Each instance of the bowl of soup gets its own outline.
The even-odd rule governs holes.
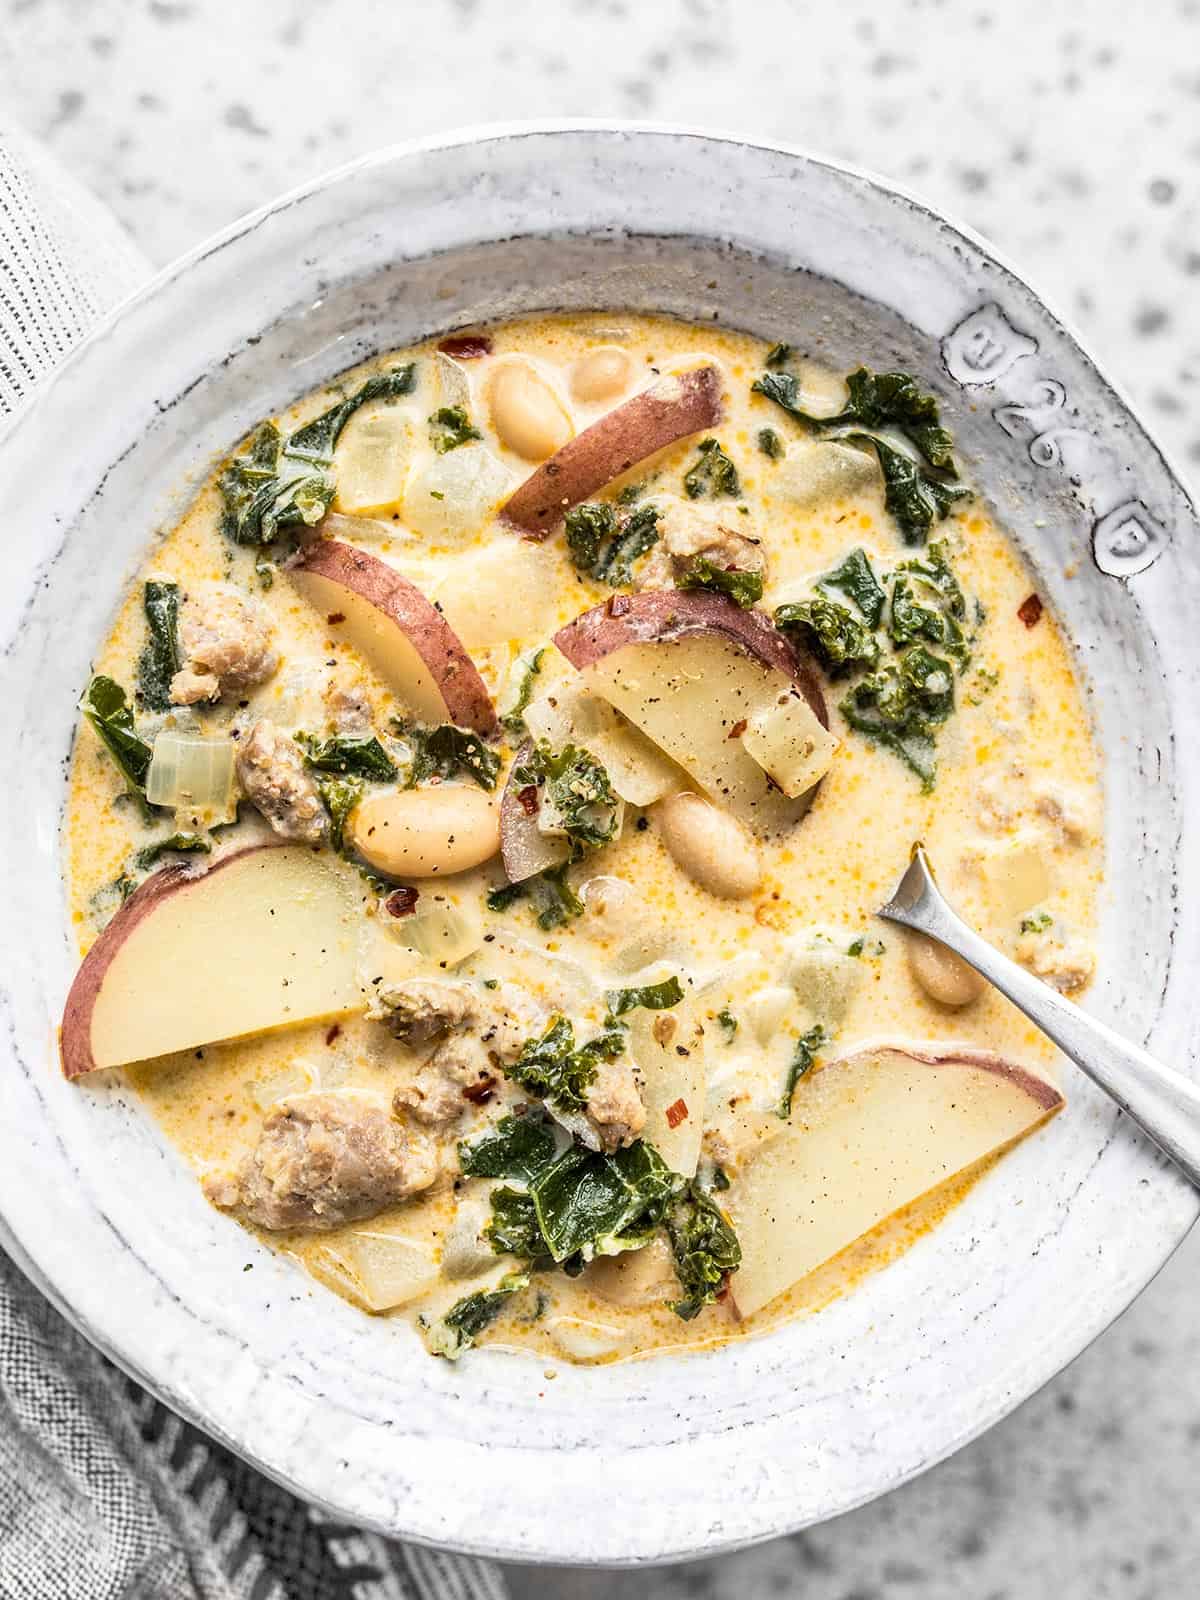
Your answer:
[[[1196,851],[1194,757],[1177,739],[1195,693],[1193,508],[1139,420],[1030,289],[970,236],[876,180],[791,152],[677,130],[590,126],[501,130],[381,153],[268,207],[160,277],[89,340],[0,444],[11,496],[6,597],[8,1012],[0,1201],[5,1244],[79,1328],[169,1403],[305,1497],[388,1533],[511,1558],[585,1563],[662,1560],[727,1548],[830,1517],[901,1482],[988,1426],[1081,1350],[1149,1279],[1195,1217],[1193,1193],[1016,1011],[941,947],[875,918],[919,840],[962,913],[1038,977],[1184,1064],[1197,1042],[1182,987],[1195,913],[1175,889]]]

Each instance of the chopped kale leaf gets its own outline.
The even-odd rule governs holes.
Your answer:
[[[546,931],[562,926],[574,918],[583,914],[584,905],[569,883],[566,875],[572,862],[566,861],[556,867],[548,868],[524,881],[501,885],[487,893],[486,904],[489,910],[500,912],[508,910],[516,903],[527,898],[532,899],[539,927]]]
[[[91,681],[81,704],[85,716],[105,746],[124,779],[129,792],[134,796],[147,816],[152,814],[145,796],[145,782],[153,749],[137,735],[133,714],[124,689],[112,679],[104,675],[97,675]]]
[[[444,724],[436,728],[414,728],[397,721],[393,723],[394,730],[413,745],[413,755],[405,783],[405,787],[414,787],[434,777],[447,779],[462,771],[488,792],[495,788],[500,766],[499,756],[489,749],[478,734],[451,724]]]
[[[779,342],[772,346],[765,358],[765,364],[768,369],[776,369],[784,367],[790,359],[793,353],[793,347],[789,343]]]
[[[315,525],[323,518],[335,494],[334,451],[343,427],[358,408],[376,400],[391,400],[412,392],[415,385],[415,366],[411,363],[368,379],[356,392],[288,436],[271,420],[259,425],[243,450],[231,458],[218,479],[223,502],[222,530],[234,543],[245,545],[268,545],[291,527]]]
[[[741,1248],[732,1225],[711,1197],[695,1181],[675,1196],[666,1213],[666,1226],[674,1258],[675,1269],[684,1293],[683,1298],[672,1305],[672,1309],[682,1320],[692,1320],[706,1304],[713,1302],[741,1263]]]
[[[482,1233],[498,1254],[510,1254],[527,1261],[534,1262],[546,1254],[535,1205],[529,1193],[508,1187],[501,1187],[491,1191],[491,1218]]]
[[[573,1026],[566,1018],[556,1015],[540,1038],[527,1041],[516,1061],[505,1066],[504,1071],[509,1078],[559,1111],[581,1111],[586,1103],[586,1090],[594,1080],[600,1062],[614,1060],[624,1052],[626,1031],[618,1026],[609,1027],[581,1045],[576,1045]]]
[[[616,534],[618,524],[616,511],[612,505],[604,502],[585,502],[568,509],[564,519],[565,537],[573,563],[582,574],[594,576],[606,543]]]
[[[432,444],[437,454],[445,454],[469,442],[482,439],[482,433],[472,425],[466,409],[460,405],[438,408],[428,419]]]
[[[527,1182],[554,1159],[556,1150],[555,1138],[550,1126],[533,1115],[518,1117],[509,1114],[471,1143],[459,1142],[458,1149],[460,1168],[465,1175],[488,1178],[519,1178]]]
[[[710,437],[700,442],[698,459],[685,474],[683,481],[686,494],[690,499],[709,498],[737,498],[741,492],[740,480],[735,464],[725,452],[716,438]]]
[[[551,819],[577,849],[596,848],[611,841],[616,835],[620,801],[610,783],[606,769],[588,752],[571,744],[556,752],[543,742],[533,747],[513,770],[512,781],[523,787],[538,788],[540,815]]]
[[[800,403],[801,384],[791,373],[769,373],[753,385],[755,392],[763,393],[801,421],[821,431],[854,428],[873,430],[893,426],[910,440],[930,466],[952,478],[957,476],[953,455],[953,436],[941,425],[937,399],[920,389],[911,375],[900,372],[874,373],[863,366],[847,376],[848,399],[842,411],[832,416],[818,417],[804,410]]]
[[[680,1003],[685,998],[678,977],[672,975],[658,983],[606,992],[606,1003],[610,1016],[617,1018],[636,1008],[643,1008],[657,1011],[670,1008]]]
[[[502,1279],[495,1289],[479,1291],[460,1300],[434,1325],[422,1323],[426,1338],[433,1353],[453,1361],[471,1347],[478,1335],[495,1321],[512,1295],[527,1287],[529,1280],[527,1273],[513,1273]]]
[[[539,1228],[549,1254],[559,1264],[578,1254],[584,1259],[645,1243],[661,1220],[665,1206],[679,1181],[652,1147],[640,1141],[607,1156],[574,1145],[536,1178],[530,1188]]]
[[[633,564],[657,543],[660,536],[657,528],[658,512],[654,506],[644,505],[637,508],[624,522],[619,533],[602,558],[595,575],[613,587],[628,585],[632,580]]]
[[[876,667],[879,657],[879,644],[871,630],[856,619],[847,608],[818,594],[808,601],[786,603],[776,609],[775,625],[786,633],[798,635],[799,641],[811,649],[831,677],[841,675],[856,669]]]
[[[726,1043],[731,1043],[737,1032],[739,1024],[737,1019],[727,1007],[717,1014],[717,1021],[726,1034]]]
[[[951,664],[918,645],[854,685],[839,706],[850,726],[897,754],[921,780],[926,793],[934,787],[937,772],[935,741],[936,729],[947,721],[954,709],[954,682]]]
[[[819,580],[819,587],[836,589],[852,601],[872,629],[878,628],[882,620],[887,595],[876,576],[864,549],[858,548],[849,553],[839,566]]]
[[[364,780],[355,776],[336,776],[332,774],[319,773],[314,780],[322,801],[330,817],[330,841],[334,849],[340,853],[345,849],[345,825],[351,813],[361,800],[364,792]]]
[[[897,648],[920,640],[941,647],[962,671],[969,662],[971,642],[964,627],[967,614],[966,599],[949,564],[944,544],[931,544],[923,559],[914,559],[900,564],[893,583],[890,622],[891,637]]]
[[[726,569],[717,566],[702,555],[692,557],[686,569],[676,582],[679,589],[701,589],[724,594],[731,598],[743,609],[748,609],[762,599],[763,580],[762,573],[734,567]]]
[[[211,841],[201,835],[180,833],[176,833],[164,839],[155,841],[139,850],[134,857],[134,866],[140,870],[146,870],[157,862],[164,854],[177,853],[211,853]]]
[[[147,626],[147,639],[139,657],[137,671],[137,697],[139,704],[153,711],[168,711],[171,707],[171,681],[183,665],[178,634],[180,591],[177,583],[160,580],[148,580],[143,587],[143,605]]]
[[[913,546],[923,544],[935,522],[947,516],[957,500],[968,495],[969,490],[947,484],[931,476],[911,456],[887,443],[882,437],[874,434],[855,432],[840,436],[847,442],[874,449],[879,461],[885,484],[885,506],[896,520],[906,543]]]
[[[828,1041],[825,1030],[818,1024],[798,1039],[788,1071],[784,1090],[778,1110],[779,1118],[786,1120],[791,1114],[795,1089],[800,1080],[811,1070],[818,1052]]]
[[[653,547],[659,538],[657,509],[649,505],[638,506],[631,514],[622,518],[611,504],[603,502],[586,502],[569,509],[564,520],[565,533],[572,560],[580,573],[617,588],[631,582],[633,564]]]
[[[757,444],[760,451],[770,459],[781,459],[785,453],[785,448],[779,435],[774,429],[767,427],[757,431]]]
[[[524,713],[532,699],[536,679],[540,673],[542,661],[545,655],[545,647],[541,647],[525,660],[521,679],[513,703],[500,719],[510,734],[519,737],[525,733]]]
[[[319,771],[344,775],[349,774],[385,781],[393,780],[397,774],[396,766],[376,735],[340,735],[323,740],[312,734],[300,732],[295,735],[297,743],[304,749],[308,766]]]

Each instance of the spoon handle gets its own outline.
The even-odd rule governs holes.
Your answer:
[[[923,848],[916,846],[911,863],[890,902],[879,910],[880,916],[931,936],[962,958],[1035,1023],[1071,1060],[1108,1094],[1179,1167],[1194,1184],[1200,1188],[1200,1087],[1182,1073],[1167,1067],[1087,1013],[995,949],[956,914],[935,885]]]

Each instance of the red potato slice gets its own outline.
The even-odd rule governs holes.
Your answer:
[[[530,537],[544,538],[562,519],[567,510],[648,457],[689,434],[715,427],[721,418],[722,376],[715,366],[707,365],[665,377],[609,412],[545,461],[515,492],[501,510],[501,518]]]
[[[378,557],[335,540],[320,540],[309,547],[287,573],[299,593],[328,621],[332,634],[360,651],[423,723],[450,722],[489,737],[500,730],[489,692],[457,634],[420,590]]]
[[[1065,1103],[1059,1090],[1032,1071],[988,1051],[956,1046],[879,1045],[827,1063],[798,1086],[791,1121],[736,1178],[726,1199],[742,1246],[742,1265],[731,1281],[731,1295],[739,1317],[750,1316],[897,1211],[1041,1125]]]
[[[557,647],[579,671],[584,687],[611,705],[689,775],[712,802],[764,838],[787,834],[805,815],[817,784],[793,799],[783,793],[746,749],[739,736],[762,709],[794,694],[806,703],[816,732],[823,735],[828,720],[823,696],[811,668],[761,611],[743,610],[726,597],[703,592],[667,590],[618,597],[582,615],[555,636]]]
[[[537,828],[537,810],[528,811],[520,798],[523,786],[514,779],[514,772],[529,759],[533,746],[527,740],[517,752],[508,776],[501,800],[500,819],[501,852],[506,874],[511,883],[520,883],[547,869],[560,865],[569,857],[569,845],[565,839],[545,835]]]
[[[669,643],[694,634],[717,634],[732,641],[765,666],[786,674],[802,695],[823,727],[828,728],[830,718],[816,671],[762,611],[742,608],[726,596],[699,590],[648,590],[634,595],[618,595],[579,616],[554,636],[554,643],[577,670],[588,668],[613,652],[635,644]]]
[[[305,846],[265,845],[234,852],[200,873],[191,865],[166,867],[149,877],[118,911],[89,951],[72,984],[63,1015],[60,1046],[64,1075],[73,1079],[96,1069],[150,1059],[185,1049],[356,1010],[364,1003],[357,979],[358,899],[351,874]]]

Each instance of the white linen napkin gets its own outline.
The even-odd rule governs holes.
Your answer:
[[[399,1544],[329,1520],[190,1426],[125,1377],[68,1326],[0,1250],[0,1595],[5,1600],[433,1600],[508,1600],[499,1570],[489,1563]],[[104,312],[142,283],[151,270],[110,214],[19,130],[0,124],[0,429],[40,379],[53,370]]]

